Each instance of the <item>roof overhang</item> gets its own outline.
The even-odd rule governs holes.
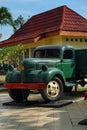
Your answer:
[[[87,37],[87,32],[80,32],[76,31],[78,32],[70,31],[60,31],[62,30],[57,31],[47,32],[38,36],[34,38],[28,39],[30,38],[24,39],[22,39],[18,41],[13,41],[15,40],[11,41],[9,39],[2,42],[1,41],[0,48],[12,46],[15,46],[19,44],[28,44],[33,42],[36,43],[40,40],[45,38],[52,37],[57,35],[62,36],[82,36]]]
[[[60,35],[65,36],[85,36],[83,37],[87,36],[87,32],[83,32],[73,31],[60,31]]]

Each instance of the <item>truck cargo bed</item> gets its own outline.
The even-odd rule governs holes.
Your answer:
[[[80,50],[75,50],[75,55],[76,69],[76,74],[79,75],[85,75],[83,74],[87,75],[87,49],[78,49]]]

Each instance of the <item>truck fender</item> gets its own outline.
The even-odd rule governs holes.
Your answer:
[[[60,69],[54,68],[55,69],[51,68],[49,69],[45,72],[44,71],[43,77],[43,81],[47,84],[49,84],[47,83],[55,77],[59,77],[62,81],[63,80],[64,85],[66,82],[64,74]]]

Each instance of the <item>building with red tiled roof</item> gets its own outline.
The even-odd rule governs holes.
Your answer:
[[[29,54],[31,57],[31,53],[34,48],[40,45],[57,44],[67,44],[72,45],[76,48],[86,48],[87,46],[87,19],[86,19],[80,15],[76,12],[66,6],[60,6],[62,7],[55,8],[51,10],[41,13],[31,17],[25,24],[8,39],[4,41],[0,42],[0,47],[13,46],[20,44],[22,44],[26,45],[27,49],[25,50],[27,51],[26,54],[29,50]]]

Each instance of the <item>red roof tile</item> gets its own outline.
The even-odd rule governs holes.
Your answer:
[[[38,36],[44,34],[48,32],[59,31],[59,30],[66,31],[74,31],[83,32],[87,32],[87,20],[71,9],[66,6],[62,6],[57,8],[41,13],[31,17],[20,29],[7,40],[3,41],[0,46],[3,45],[8,45],[13,43],[14,45],[14,43],[26,40],[33,39]]]
[[[64,10],[63,15],[64,13],[63,21],[62,25],[61,30],[70,31],[76,31],[83,32],[87,32],[87,19],[86,19],[83,17],[79,15],[79,14],[72,10],[67,7],[64,7],[65,12]]]

